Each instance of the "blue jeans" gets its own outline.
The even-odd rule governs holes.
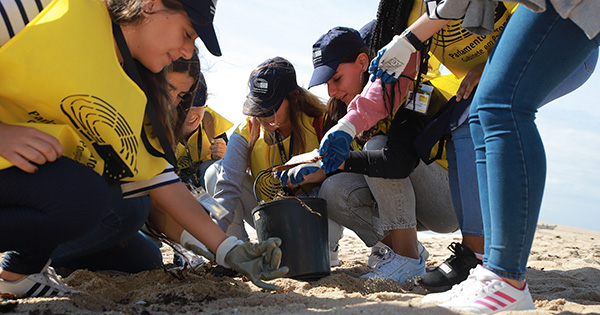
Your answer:
[[[474,147],[468,123],[464,123],[451,133],[451,138],[447,141],[446,150],[448,165],[448,173],[453,205],[462,235],[466,236],[483,237],[484,233],[477,182],[477,171],[475,161],[475,154]]]
[[[31,274],[40,272],[49,259],[52,252],[59,244],[81,237],[94,228],[105,214],[109,206],[109,188],[102,177],[87,167],[68,158],[64,157],[53,162],[40,165],[38,173],[28,174],[14,167],[0,170],[0,252],[8,251],[2,262],[2,269],[19,274]]]
[[[85,235],[73,241],[61,244],[52,254],[52,266],[73,269],[106,270],[115,270],[132,273],[160,268],[162,261],[162,255],[156,244],[150,239],[143,236],[139,231],[148,217],[150,209],[150,202],[148,196],[127,199],[123,199],[119,185],[113,185],[111,189],[111,203],[108,212],[96,226]]]
[[[542,13],[534,13],[522,6],[517,9],[497,42],[487,63],[471,107],[470,127],[475,147],[478,179],[485,236],[484,266],[503,277],[518,280],[524,280],[526,265],[538,220],[546,176],[546,163],[543,145],[534,120],[537,110],[548,96],[563,80],[574,72],[599,45],[598,36],[591,41],[573,22],[561,18],[548,2],[548,9]]]

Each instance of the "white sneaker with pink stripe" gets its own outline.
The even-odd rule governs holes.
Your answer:
[[[492,314],[504,311],[531,310],[535,309],[527,284],[523,289],[517,289],[503,280],[496,274],[478,265],[472,275],[477,281],[471,284],[473,289],[468,291],[466,295],[457,296],[451,300],[440,305],[446,308],[467,311],[478,314]]]

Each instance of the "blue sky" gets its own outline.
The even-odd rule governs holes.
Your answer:
[[[248,90],[247,82],[250,72],[263,61],[274,56],[281,56],[291,61],[296,68],[298,84],[304,87],[308,85],[312,71],[311,51],[313,43],[323,34],[334,26],[360,27],[376,17],[379,0],[290,0],[286,1],[266,0],[257,1],[253,0],[235,1],[218,1],[215,24],[223,55],[217,58],[210,55],[201,43],[197,43],[200,48],[203,71],[207,79],[209,95],[207,104],[236,124],[243,121],[242,106]],[[600,231],[600,182],[600,168],[597,164],[600,147],[600,130],[596,127],[600,121],[600,101],[596,93],[600,90],[600,75],[596,72],[585,84],[576,91],[545,106],[540,110],[537,121],[546,149],[548,172],[546,188],[540,220],[545,222],[561,224]],[[328,99],[325,87],[320,85],[309,90],[324,99]]]

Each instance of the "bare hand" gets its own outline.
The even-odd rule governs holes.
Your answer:
[[[38,169],[37,165],[42,165],[48,162],[52,162],[63,156],[63,148],[60,142],[55,137],[31,127],[19,126],[0,123],[0,156],[25,172],[32,173],[36,172]]]
[[[480,80],[485,64],[483,63],[470,70],[462,81],[458,90],[456,94],[456,101],[460,101],[463,99],[468,99],[471,94],[473,90],[478,84]]]
[[[226,151],[227,147],[226,143],[225,143],[224,139],[218,138],[213,140],[211,145],[210,147],[211,155],[211,159],[216,160],[222,160]]]

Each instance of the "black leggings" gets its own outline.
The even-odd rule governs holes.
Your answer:
[[[2,263],[2,269],[22,274],[36,273],[41,270],[58,244],[75,239],[82,236],[99,222],[108,208],[110,199],[108,185],[102,177],[88,168],[64,156],[56,161],[39,166],[39,172],[32,174],[26,173],[15,167],[0,170],[0,252],[9,251]]]

